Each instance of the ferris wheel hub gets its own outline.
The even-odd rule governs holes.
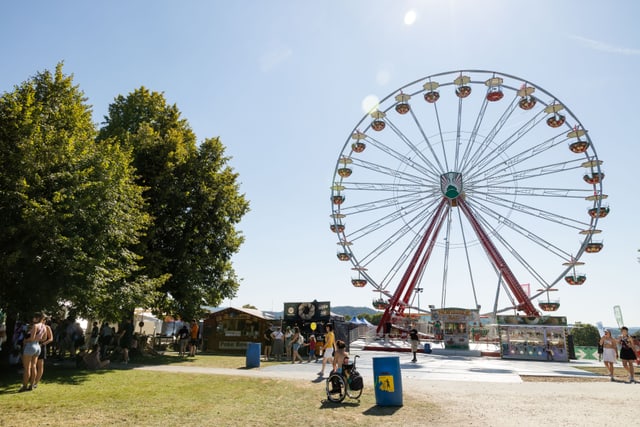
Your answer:
[[[442,194],[449,199],[453,200],[457,198],[462,194],[463,188],[462,173],[458,172],[448,172],[441,175],[440,178],[440,182]]]

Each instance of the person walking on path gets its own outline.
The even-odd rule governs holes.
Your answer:
[[[412,362],[417,362],[417,352],[420,341],[419,339],[418,332],[415,328],[414,328],[409,331],[409,339],[413,356]]]
[[[603,348],[603,360],[604,364],[608,371],[611,381],[614,381],[614,364],[617,359],[617,344],[616,339],[612,338],[610,330],[606,329],[603,335],[600,340],[600,344]]]
[[[634,348],[635,348],[634,341],[632,337],[628,335],[628,329],[626,326],[622,326],[621,330],[621,334],[618,338],[618,342],[620,345],[620,358],[622,361],[623,366],[629,374],[629,383],[635,383],[634,374],[634,363],[637,358]]]
[[[292,365],[298,359],[300,364],[302,363],[302,359],[299,353],[299,349],[304,342],[303,336],[302,336],[298,327],[294,327],[293,331],[293,335],[291,340],[292,352]]]
[[[325,367],[327,363],[333,364],[333,355],[334,351],[335,337],[332,325],[328,324],[325,326],[326,334],[325,332],[323,351],[322,367],[318,375],[323,377]]]

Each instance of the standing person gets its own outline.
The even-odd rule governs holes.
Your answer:
[[[113,329],[109,326],[108,322],[103,322],[99,334],[99,341],[101,353],[101,359],[104,359],[109,348],[112,344],[113,338]]]
[[[198,322],[196,320],[192,320],[191,324],[190,333],[190,354],[188,354],[192,357],[195,357],[197,349],[198,344],[199,330]]]
[[[614,381],[614,364],[617,358],[617,343],[615,339],[611,335],[611,331],[607,328],[600,340],[600,344],[603,348],[603,361],[608,371],[611,381]]]
[[[96,345],[94,344],[98,344],[99,336],[100,329],[97,321],[94,321],[93,324],[90,337],[90,346],[92,347]]]
[[[626,326],[622,326],[621,331],[621,336],[618,337],[618,342],[620,345],[620,358],[622,361],[623,366],[627,371],[629,375],[629,383],[635,383],[634,374],[634,366],[633,364],[637,357],[634,350],[635,347],[633,338],[628,335],[628,329]]]
[[[292,364],[295,363],[296,359],[298,359],[300,364],[301,362],[302,364],[302,359],[299,353],[299,349],[301,346],[301,338],[302,336],[298,327],[294,327],[293,331],[293,335],[291,340],[292,352]]]
[[[325,331],[326,331],[324,339],[323,354],[322,365],[321,370],[318,374],[319,376],[323,376],[325,367],[327,363],[333,364],[333,358],[335,339],[333,328],[331,324],[327,324],[325,327]]]
[[[268,328],[264,333],[263,337],[263,341],[265,353],[264,354],[265,358],[268,362],[269,358],[270,360],[273,341],[271,328]]]
[[[178,332],[179,352],[179,357],[183,357],[187,355],[187,346],[189,342],[190,334],[189,328],[188,328],[186,323],[183,323],[181,328]]]
[[[417,362],[417,352],[420,341],[419,339],[418,332],[415,328],[414,328],[409,331],[409,339],[413,356],[412,362]]]
[[[317,362],[318,359],[315,352],[317,343],[315,337],[313,334],[309,336],[309,342],[303,345],[308,346],[308,362],[309,364],[313,358]]]
[[[23,392],[32,390],[37,373],[37,358],[41,351],[40,342],[44,339],[46,332],[44,327],[42,324],[42,313],[37,313],[33,316],[31,325],[23,341],[23,352],[22,356],[23,370],[24,368],[22,385],[18,392]]]
[[[277,361],[281,361],[282,356],[284,351],[284,335],[281,329],[281,327],[277,327],[275,331],[272,333],[273,343],[273,350],[274,356]]]
[[[133,336],[134,331],[133,320],[129,318],[123,323],[119,338],[119,345],[123,352],[123,363],[128,365],[129,359],[129,350],[131,349]]]
[[[37,360],[36,369],[36,376],[32,386],[33,389],[37,388],[38,385],[43,375],[44,371],[44,363],[47,356],[47,346],[53,342],[53,334],[52,329],[46,322],[45,316],[43,316],[41,322],[45,329],[45,334],[43,340],[39,342],[41,350]]]
[[[292,345],[292,341],[293,333],[290,327],[288,326],[287,326],[284,334],[284,338],[286,355],[286,359],[289,360],[291,357]]]

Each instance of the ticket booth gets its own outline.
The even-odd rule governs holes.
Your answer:
[[[479,309],[447,308],[437,309],[433,308],[431,311],[431,320],[434,325],[434,331],[437,337],[444,342],[445,349],[469,349],[469,335],[472,325],[479,323]]]

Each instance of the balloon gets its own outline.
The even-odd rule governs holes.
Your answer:
[[[312,331],[315,331],[317,326],[315,322],[312,322],[310,325]]]

